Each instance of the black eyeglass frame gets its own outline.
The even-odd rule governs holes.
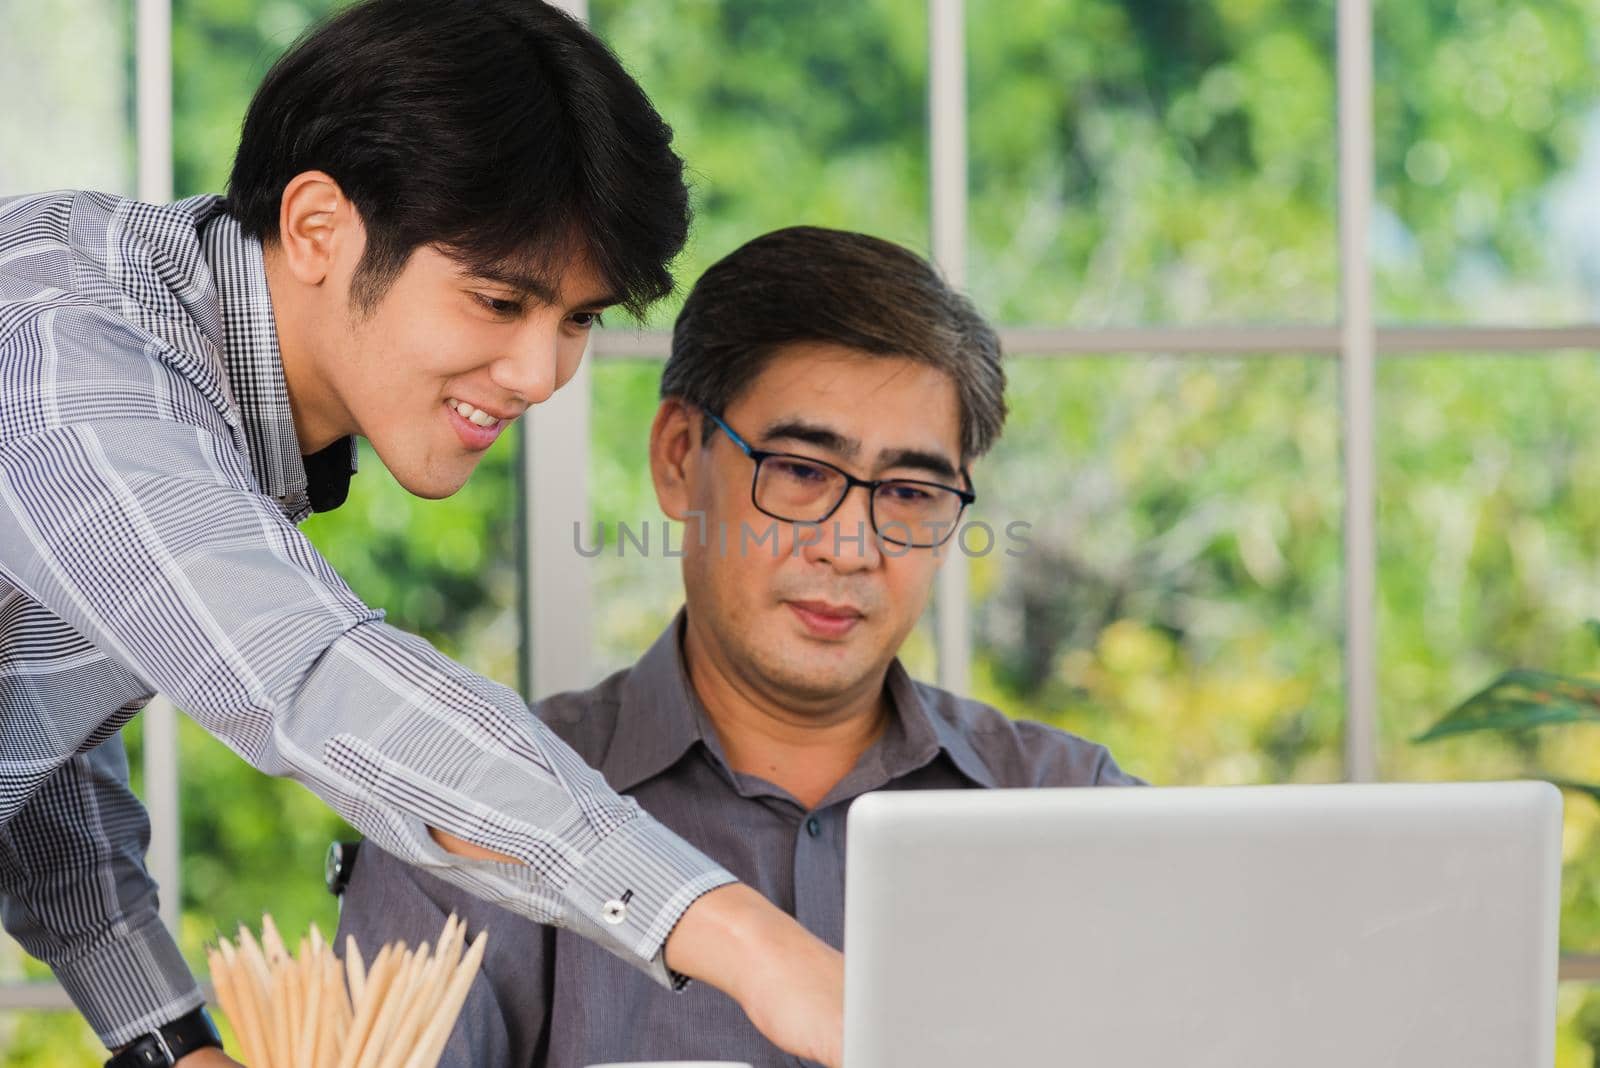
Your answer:
[[[964,510],[977,499],[970,474],[964,466],[960,471],[969,488],[961,488],[927,480],[901,478],[879,479],[860,479],[832,463],[802,454],[755,449],[715,413],[705,409],[704,413],[754,464],[751,487],[751,503],[759,511],[772,518],[791,523],[825,523],[843,504],[854,487],[865,487],[868,492],[869,521],[876,535],[885,541],[904,548],[939,548],[954,535]],[[819,519],[800,519],[775,513],[762,506],[757,498],[760,472],[764,461],[777,458],[795,460],[825,468],[835,472],[845,480],[845,485],[837,500]],[[961,504],[947,531],[936,542],[907,541],[887,535],[879,527],[876,516],[876,491],[884,485],[910,485],[943,491],[957,496]]]

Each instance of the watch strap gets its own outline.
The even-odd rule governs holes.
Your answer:
[[[200,1049],[212,1047],[223,1048],[220,1036],[205,1009],[201,1007],[135,1040],[109,1059],[105,1068],[170,1068],[186,1055]]]

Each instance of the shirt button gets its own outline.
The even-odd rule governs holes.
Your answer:
[[[821,827],[820,822],[817,817],[813,816],[806,821],[806,829],[809,835],[814,838],[819,836],[821,832]]]
[[[620,925],[626,919],[627,905],[619,900],[610,900],[603,905],[603,918],[609,925]]]

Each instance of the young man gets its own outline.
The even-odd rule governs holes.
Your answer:
[[[924,609],[973,486],[967,470],[1002,430],[1004,380],[996,334],[923,260],[892,244],[856,234],[797,227],[757,238],[712,267],[697,283],[677,322],[650,441],[651,472],[662,510],[682,522],[685,608],[638,663],[588,691],[544,699],[535,712],[622,791],[780,905],[833,947],[842,944],[846,809],[853,798],[871,790],[1132,784],[1103,747],[912,680],[895,656]],[[756,1032],[725,997],[704,988],[670,1000],[579,938],[502,913],[370,846],[361,852],[343,897],[340,929],[371,951],[387,940],[427,938],[453,910],[496,935],[442,1064],[575,1068],[602,1062],[707,1058],[786,1068],[794,1062]]]
[[[229,1065],[200,1009],[201,993],[156,912],[156,891],[142,863],[149,826],[132,792],[117,729],[160,691],[261,770],[302,781],[386,850],[485,900],[580,933],[664,987],[697,977],[734,995],[764,1031],[798,1054],[838,1061],[843,959],[776,908],[611,789],[508,690],[461,668],[360,602],[294,526],[343,500],[360,434],[406,488],[428,498],[454,493],[508,424],[568,380],[603,307],[645,305],[671,288],[666,267],[687,234],[686,194],[670,131],[613,57],[578,24],[537,0],[375,0],[349,9],[299,43],[267,76],[247,114],[227,200],[203,196],[164,207],[71,191],[0,201],[0,906],[7,929],[54,971],[121,1064]]]

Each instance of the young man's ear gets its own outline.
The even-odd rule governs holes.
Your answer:
[[[649,452],[651,472],[658,503],[665,515],[674,520],[685,520],[692,505],[690,482],[690,472],[696,462],[700,444],[702,417],[698,409],[678,398],[668,397],[661,402],[651,427]]]
[[[290,275],[303,285],[316,286],[327,280],[340,262],[359,257],[364,248],[365,234],[358,214],[336,181],[324,171],[308,171],[297,175],[287,183],[280,201],[279,232],[279,251]]]

